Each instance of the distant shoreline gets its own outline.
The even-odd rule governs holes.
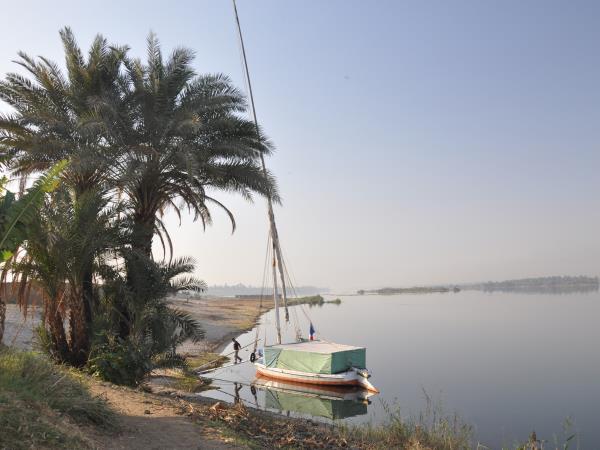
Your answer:
[[[498,282],[489,282],[466,284],[456,284],[444,286],[420,286],[404,288],[396,288],[388,287],[379,289],[363,290],[358,290],[355,295],[385,295],[418,294],[439,293],[458,292],[462,290],[493,292],[536,293],[540,293],[561,294],[595,292],[600,290],[599,277],[581,276],[551,276],[547,277],[528,278],[502,281]]]
[[[461,289],[457,286],[446,287],[444,286],[437,286],[435,287],[421,287],[399,288],[385,288],[373,290],[361,290],[357,291],[356,295],[388,295],[411,294],[420,294],[439,293],[460,292]]]

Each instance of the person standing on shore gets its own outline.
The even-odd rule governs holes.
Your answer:
[[[235,354],[235,364],[236,364],[239,362],[237,361],[242,362],[242,358],[240,357],[239,356],[239,352],[241,348],[241,346],[239,342],[234,338],[232,338],[233,343],[233,347]]]

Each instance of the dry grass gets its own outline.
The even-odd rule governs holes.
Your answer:
[[[416,417],[403,417],[398,409],[393,409],[388,405],[384,405],[388,415],[387,421],[379,425],[339,426],[341,435],[358,447],[368,450],[398,448],[409,450],[468,450],[472,448],[472,427],[465,423],[455,414],[445,414],[440,403],[434,404],[426,394],[427,409]]]
[[[54,365],[42,356],[37,354],[11,351],[5,349],[0,351],[0,448],[20,449],[39,448],[93,448],[92,444],[78,429],[78,425],[92,425],[96,427],[110,428],[115,426],[113,414],[103,401],[90,395],[81,377],[74,372]]]

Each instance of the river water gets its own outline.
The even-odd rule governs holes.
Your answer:
[[[319,420],[342,420],[355,423],[384,421],[389,415],[387,409],[398,409],[403,416],[415,416],[427,409],[427,397],[447,414],[458,414],[463,421],[473,426],[475,440],[495,449],[525,440],[534,429],[540,437],[552,441],[554,434],[561,438],[566,421],[572,423],[567,433],[576,432],[580,449],[600,449],[600,293],[546,294],[487,293],[475,291],[465,291],[457,293],[380,296],[340,296],[342,303],[309,308],[304,306],[320,336],[330,341],[367,347],[367,366],[373,374],[371,381],[382,393],[369,399],[369,405],[336,399],[335,395],[323,397],[330,400],[316,400],[314,395],[302,397],[288,391],[250,388],[254,378],[254,368],[249,363],[214,371],[215,385],[221,389],[202,394],[232,402],[236,398],[248,404],[294,416],[314,416]],[[266,330],[268,343],[274,339],[274,310],[261,317],[260,334],[262,339]],[[293,307],[291,317],[298,316],[305,336],[309,333],[307,321],[299,307]],[[252,342],[256,333],[252,330],[238,338],[242,345]],[[293,326],[285,329],[287,340],[294,340]],[[229,345],[223,353],[232,351]],[[249,353],[242,351],[245,360]]]

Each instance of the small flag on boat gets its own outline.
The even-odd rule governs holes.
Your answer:
[[[313,325],[311,321],[310,325],[309,334],[309,338],[311,341],[315,339],[315,330]]]

